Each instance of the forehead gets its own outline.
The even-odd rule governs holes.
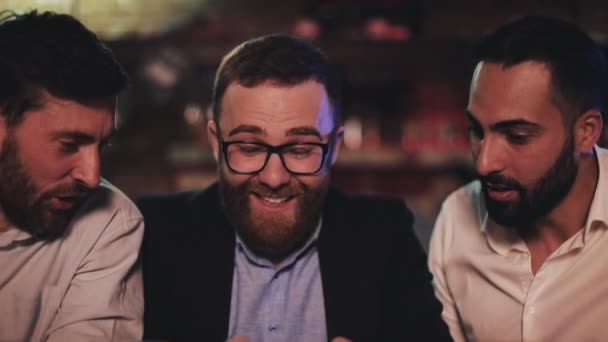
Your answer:
[[[333,115],[327,94],[323,85],[316,81],[311,80],[292,86],[284,86],[266,82],[253,87],[245,87],[237,83],[229,84],[222,100],[221,127],[226,131],[240,125],[248,125],[257,126],[267,133],[281,133],[291,128],[303,126],[315,127],[323,135],[329,133],[333,128]]]
[[[497,63],[480,62],[477,66],[472,79],[470,93],[468,109],[477,118],[482,121],[494,122],[503,120],[522,119],[535,122],[537,121],[558,120],[560,116],[559,111],[551,99],[551,75],[549,69],[542,63],[528,61],[505,68],[503,64]]]
[[[42,131],[63,131],[80,132],[96,136],[101,136],[106,135],[114,129],[115,121],[114,117],[115,111],[115,98],[107,98],[80,103],[72,100],[58,98],[47,94],[43,97],[41,106],[26,113],[23,122],[19,125],[21,129],[26,129]]]

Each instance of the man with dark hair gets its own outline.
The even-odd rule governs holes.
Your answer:
[[[71,16],[33,11],[22,15],[3,12],[0,23],[0,176],[0,341],[50,341],[141,340],[143,308],[141,273],[136,262],[143,232],[143,218],[133,203],[124,195],[100,177],[100,153],[113,133],[116,97],[126,84],[126,77],[122,69],[96,36]]]
[[[472,78],[467,114],[470,124],[471,146],[479,179],[451,194],[444,203],[431,240],[429,266],[435,278],[436,293],[443,304],[443,315],[455,340],[502,341],[588,341],[604,339],[608,334],[608,328],[603,322],[608,313],[608,287],[602,286],[608,279],[608,272],[604,260],[608,255],[608,196],[608,152],[596,145],[603,128],[602,112],[607,77],[605,56],[586,34],[572,24],[558,19],[539,17],[527,17],[503,26],[483,40],[477,48],[478,63]]]
[[[218,167],[219,182],[204,190],[145,197],[138,203],[148,224],[143,246],[146,311],[144,318],[144,337],[154,339],[224,341],[229,338],[238,340],[308,342],[332,340],[339,337],[360,341],[403,341],[412,336],[439,342],[450,335],[440,316],[441,307],[433,295],[430,273],[426,270],[424,253],[412,231],[412,216],[401,200],[346,195],[329,185],[330,168],[336,160],[343,130],[339,116],[339,88],[326,57],[309,42],[284,35],[270,35],[248,41],[237,47],[224,58],[217,73],[214,89],[214,119],[208,123],[208,135]]]

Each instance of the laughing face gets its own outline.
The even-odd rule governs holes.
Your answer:
[[[569,194],[577,175],[577,164],[572,133],[566,130],[561,113],[551,100],[550,87],[550,72],[542,63],[526,62],[508,67],[495,63],[482,62],[478,65],[473,78],[467,116],[471,125],[471,140],[473,155],[481,183],[488,213],[493,220],[502,225],[519,229],[523,233],[534,233],[529,231],[536,221],[546,216]]]
[[[221,121],[219,125],[212,121],[209,125],[209,135],[219,167],[220,186],[223,203],[229,218],[243,241],[257,254],[277,263],[300,246],[311,234],[317,226],[328,187],[329,169],[335,160],[341,134],[337,134],[336,144],[329,147],[329,152],[320,171],[311,175],[295,175],[289,172],[282,163],[278,154],[272,154],[262,171],[252,174],[240,174],[228,169],[219,141],[245,141],[276,145],[292,143],[327,143],[335,126],[331,107],[323,85],[313,80],[289,87],[265,83],[249,88],[236,84],[229,85],[222,100]]]
[[[0,155],[0,220],[3,225],[13,225],[41,239],[52,239],[60,236],[67,228],[69,222],[78,206],[100,182],[99,157],[100,150],[106,143],[114,129],[114,99],[94,101],[85,105],[73,101],[61,99],[45,94],[41,108],[27,112],[21,122],[14,126],[7,126],[3,116],[0,128],[0,136],[2,140]]]

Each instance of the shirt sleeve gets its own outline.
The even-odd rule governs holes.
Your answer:
[[[451,334],[454,340],[458,342],[462,341],[466,341],[461,325],[457,309],[449,288],[445,275],[445,259],[447,246],[446,242],[447,240],[446,235],[449,229],[448,222],[448,212],[445,203],[436,221],[429,247],[429,268],[433,276],[433,282],[435,294],[442,304],[442,317],[448,325]]]
[[[80,264],[72,280],[55,317],[45,336],[46,341],[135,341],[143,339],[143,287],[140,261],[138,257],[144,228],[142,215],[128,215],[120,208],[110,220]]]

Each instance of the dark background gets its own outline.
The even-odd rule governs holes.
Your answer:
[[[484,34],[509,20],[528,14],[540,14],[560,17],[577,23],[604,47],[608,41],[608,1],[592,0],[538,0],[534,1],[502,0],[455,1],[445,0],[294,0],[290,1],[216,0],[202,1],[180,0],[146,1],[107,0],[103,1],[56,1],[59,7],[83,19],[87,25],[103,35],[129,73],[132,86],[120,97],[119,116],[119,131],[104,159],[104,176],[133,198],[148,192],[184,190],[206,186],[216,179],[215,166],[206,137],[205,124],[214,73],[222,56],[236,45],[247,39],[272,32],[289,32],[309,37],[328,54],[342,78],[346,143],[333,174],[334,181],[348,191],[391,194],[403,198],[416,213],[418,234],[425,245],[433,223],[445,195],[474,177],[467,139],[467,126],[464,116],[467,101],[469,80],[474,66],[470,53],[472,44]],[[15,6],[16,2],[4,1],[4,6]],[[34,0],[30,8],[42,2]]]

